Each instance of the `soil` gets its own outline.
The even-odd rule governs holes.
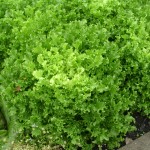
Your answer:
[[[132,138],[130,139],[134,140],[140,136],[141,136],[145,133],[149,132],[150,130],[150,119],[141,115],[140,113],[134,113],[133,116],[135,119],[136,120],[135,125],[137,129],[136,131],[128,133],[127,134],[126,136],[129,138]]]

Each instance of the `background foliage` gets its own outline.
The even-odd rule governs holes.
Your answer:
[[[9,117],[15,116],[19,125],[18,137],[23,137],[30,142],[34,142],[40,147],[41,144],[46,144],[59,145],[70,150],[79,147],[90,150],[96,145],[107,144],[110,150],[119,145],[119,142],[123,140],[123,136],[134,128],[130,125],[133,120],[131,116],[132,112],[139,111],[150,117],[150,104],[149,100],[150,94],[150,45],[149,41],[150,25],[149,21],[150,16],[149,1],[130,0],[130,2],[119,0],[76,0],[72,1],[60,0],[44,0],[30,0],[26,1],[20,0],[16,1],[12,0],[5,1],[1,0],[0,3],[0,55],[2,59],[1,64],[1,74],[0,78],[1,100],[5,101]]]

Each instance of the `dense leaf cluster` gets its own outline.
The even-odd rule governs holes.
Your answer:
[[[133,120],[130,114],[134,111],[140,111],[145,115],[150,116],[150,42],[150,24],[148,21],[150,17],[149,2],[145,0],[131,0],[130,2],[119,0],[74,0],[70,1],[64,0],[30,0],[26,1],[20,0],[16,1],[12,0],[1,0],[0,3],[0,56],[3,60],[1,63],[1,71],[0,82],[1,98],[6,104],[10,117],[15,115],[20,126],[19,135],[25,136],[38,143],[45,144],[59,145],[70,150],[79,147],[90,150],[96,145],[108,144],[109,149],[117,147],[125,134],[134,128],[130,125]]]

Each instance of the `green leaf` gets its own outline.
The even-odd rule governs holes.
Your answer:
[[[43,76],[43,71],[41,70],[36,70],[34,71],[33,71],[32,75],[37,79],[43,79],[42,74]]]

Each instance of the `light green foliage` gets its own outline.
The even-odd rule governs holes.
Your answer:
[[[91,150],[96,143],[98,145],[107,144],[110,150],[117,146],[122,139],[123,135],[134,128],[130,124],[133,120],[130,113],[134,111],[141,111],[148,116],[150,115],[150,102],[149,104],[150,90],[150,58],[149,43],[148,2],[144,4],[139,1],[132,1],[128,2],[119,0],[75,0],[71,1],[63,0],[51,1],[45,0],[25,1],[21,0],[17,1],[9,0],[6,2],[1,2],[3,6],[7,5],[11,8],[6,11],[1,11],[1,21],[5,28],[0,37],[2,50],[7,56],[3,64],[3,69],[0,77],[1,85],[0,87],[2,99],[6,102],[10,117],[15,115],[20,126],[19,136],[29,138],[36,143],[58,145],[70,150],[79,147]],[[137,11],[138,9],[143,11]]]

